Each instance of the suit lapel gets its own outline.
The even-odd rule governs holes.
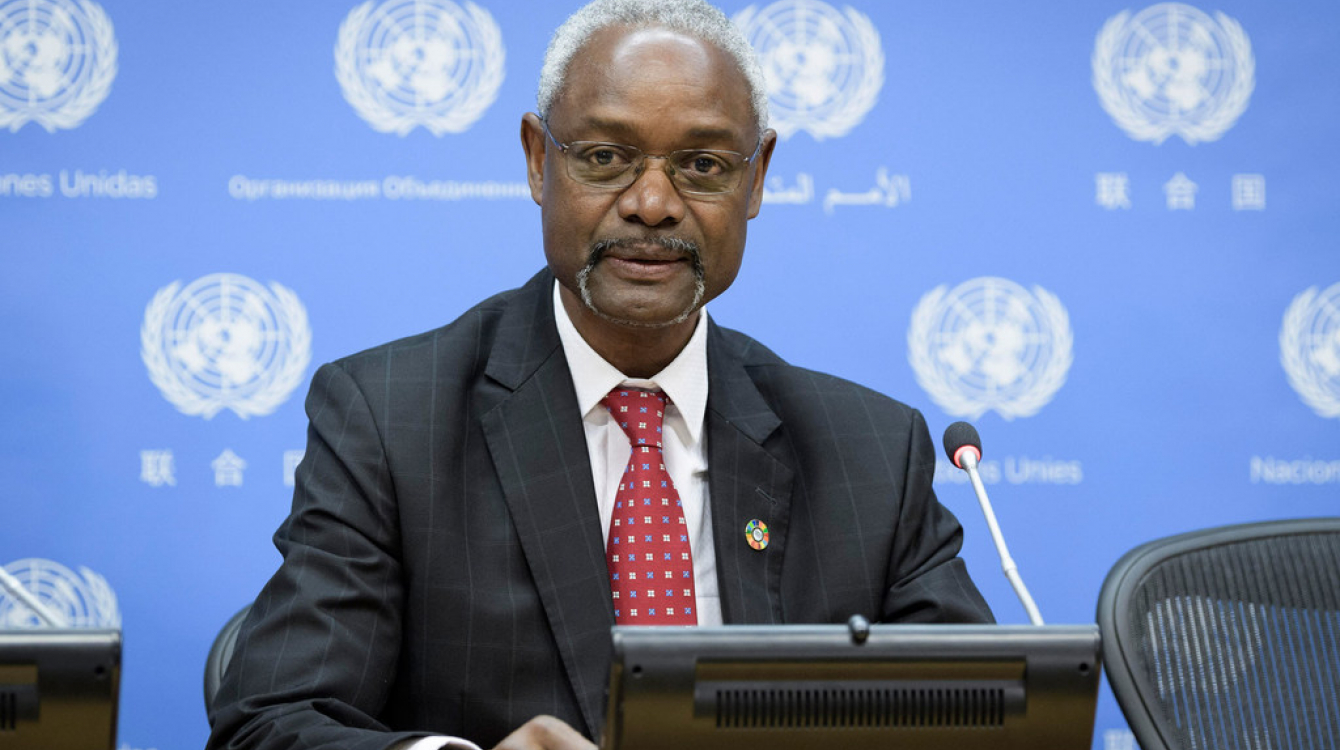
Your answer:
[[[731,624],[784,622],[781,604],[781,570],[789,521],[793,471],[763,448],[764,441],[780,426],[780,420],[765,401],[746,370],[741,355],[713,323],[708,338],[709,390],[707,417],[709,492],[717,561],[717,570],[724,622]],[[745,528],[752,521],[761,521],[769,528],[766,548],[756,550],[746,539]]]
[[[504,388],[498,403],[481,418],[485,437],[528,564],[569,679],[591,736],[601,728],[610,656],[610,628],[614,623],[603,538],[583,427],[568,367],[554,326],[551,293],[552,276],[543,271],[522,289],[504,311],[485,373]]]

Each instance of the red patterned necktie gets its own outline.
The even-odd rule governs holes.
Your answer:
[[[628,437],[633,449],[618,490],[607,543],[607,565],[610,574],[616,625],[697,625],[693,565],[681,500],[664,465],[662,446],[662,419],[667,399],[664,393],[617,387],[602,402]]]

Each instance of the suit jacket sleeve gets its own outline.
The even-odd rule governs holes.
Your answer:
[[[292,512],[274,538],[284,560],[253,606],[215,704],[211,748],[386,748],[405,738],[444,733],[491,746],[536,714],[550,714],[591,735],[600,725],[613,619],[599,518],[575,395],[552,316],[552,276],[542,271],[524,287],[487,299],[449,325],[352,355],[317,370],[306,405],[310,424],[307,453],[297,472]]]
[[[993,622],[991,611],[970,579],[963,561],[958,555],[964,536],[959,522],[937,499],[932,488],[935,465],[935,448],[922,414],[910,409],[903,497],[900,503],[889,565],[888,586],[881,616],[884,621],[916,623]]]
[[[257,599],[242,631],[211,715],[213,733],[208,748],[384,748],[415,734],[391,733],[376,718],[387,700],[400,650],[402,589],[399,558],[400,534],[395,513],[395,493],[381,440],[366,399],[353,379],[338,365],[325,365],[316,372],[306,406],[310,420],[307,451],[297,473],[292,512],[274,537],[284,562]]]

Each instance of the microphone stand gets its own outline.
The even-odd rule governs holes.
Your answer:
[[[958,457],[963,468],[967,471],[1001,560],[1004,573],[1024,607],[1032,625],[1044,625],[1043,620],[1035,603],[1020,577],[1015,563],[1010,555],[979,474],[977,456],[973,450],[963,450]]]
[[[58,628],[64,626],[63,618],[46,606],[31,593],[16,579],[2,567],[0,567],[0,585],[37,615],[47,627]]]

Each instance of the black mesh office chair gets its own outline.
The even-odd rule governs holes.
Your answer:
[[[250,608],[249,604],[236,613],[223,627],[213,642],[207,657],[204,673],[204,698],[207,714],[212,707],[212,703],[221,683],[224,673],[233,653],[238,633]]]
[[[1098,607],[1105,665],[1111,686],[1142,750],[1333,750],[1340,747],[1340,518],[1257,523],[1209,529],[1150,542],[1127,553],[1114,567],[1103,584]]]

